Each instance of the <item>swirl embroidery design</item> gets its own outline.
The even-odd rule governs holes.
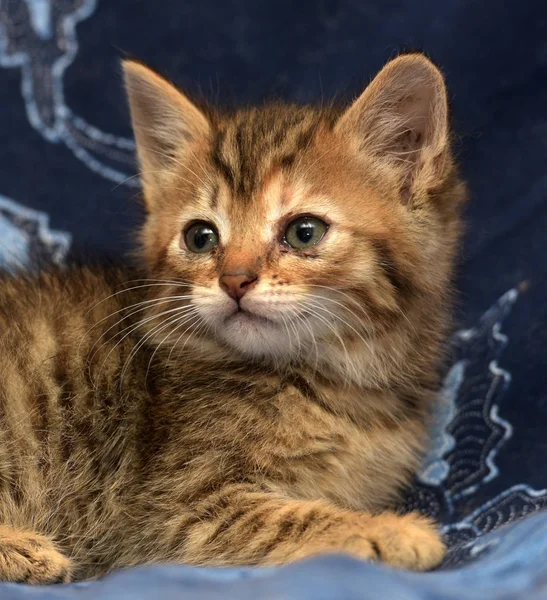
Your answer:
[[[62,266],[72,243],[70,233],[50,229],[48,214],[28,208],[0,194],[0,267],[9,271],[19,269],[37,269],[48,264],[52,264]]]
[[[0,0],[0,67],[21,69],[21,89],[29,122],[48,142],[65,144],[88,168],[108,179],[134,187],[138,186],[138,182],[133,176],[135,146],[133,140],[103,132],[72,112],[65,102],[63,79],[66,69],[75,59],[78,49],[75,25],[91,16],[96,8],[96,0]]]
[[[511,374],[500,366],[499,360],[510,339],[502,332],[503,321],[508,317],[519,295],[518,289],[511,289],[501,296],[495,304],[483,314],[476,326],[456,332],[451,341],[457,358],[445,379],[436,407],[434,416],[432,446],[407,502],[408,508],[426,510],[445,525],[443,531],[451,548],[444,565],[450,566],[467,562],[493,546],[501,537],[490,537],[487,545],[482,545],[477,538],[503,525],[517,520],[530,513],[547,507],[547,489],[537,490],[524,483],[516,483],[469,513],[466,509],[466,501],[481,488],[498,477],[500,473],[496,461],[499,451],[512,436],[513,429],[510,423],[501,416],[500,403],[511,382]]]

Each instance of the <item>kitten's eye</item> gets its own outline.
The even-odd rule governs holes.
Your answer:
[[[196,222],[187,229],[185,236],[185,240],[187,248],[194,253],[204,253],[212,251],[219,243],[218,235],[213,225],[205,222]]]
[[[319,218],[308,216],[304,216],[296,219],[289,223],[285,232],[284,239],[287,244],[293,248],[301,250],[309,248],[317,244],[324,236],[328,229],[328,225]]]

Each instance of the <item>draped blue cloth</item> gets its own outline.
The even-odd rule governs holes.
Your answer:
[[[77,255],[121,254],[128,249],[131,229],[139,219],[133,145],[119,71],[120,52],[144,59],[196,96],[224,104],[258,102],[269,96],[308,101],[355,96],[386,61],[402,48],[423,48],[444,70],[450,90],[458,156],[473,195],[467,214],[468,229],[460,255],[458,315],[446,375],[436,403],[430,450],[404,505],[434,516],[441,524],[450,550],[444,563],[435,573],[414,574],[333,555],[277,569],[203,569],[181,566],[141,568],[114,573],[100,581],[33,589],[21,585],[0,584],[1,599],[142,598],[195,598],[394,599],[547,598],[547,422],[547,112],[547,3],[543,0],[453,0],[413,2],[402,0],[222,0],[149,1],[137,0],[0,0],[0,265],[9,270],[59,264]]]

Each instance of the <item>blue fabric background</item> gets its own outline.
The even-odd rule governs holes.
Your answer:
[[[547,511],[546,427],[547,423],[547,190],[547,5],[546,0],[424,0],[420,3],[401,0],[184,0],[0,0],[0,261],[7,269],[22,265],[32,268],[66,260],[68,254],[119,254],[129,249],[131,228],[139,219],[132,141],[117,59],[123,52],[145,60],[192,93],[221,104],[258,102],[269,96],[305,101],[355,96],[385,62],[403,48],[424,48],[446,73],[453,109],[457,152],[473,196],[467,213],[468,231],[461,252],[457,322],[445,382],[438,399],[431,451],[405,503],[439,518],[450,547],[444,566],[433,574],[411,574],[335,556],[275,570],[202,570],[179,566],[141,569],[114,574],[103,581],[36,590],[37,598],[259,598],[332,599],[534,598],[547,597]],[[0,596],[11,600],[29,597],[29,588],[0,583]]]

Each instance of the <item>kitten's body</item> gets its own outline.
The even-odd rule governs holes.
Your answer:
[[[111,273],[107,284],[104,273],[85,270],[66,275],[42,277],[38,283],[11,284],[9,298],[4,285],[2,330],[12,332],[3,338],[1,363],[3,404],[0,455],[1,488],[0,503],[4,523],[54,536],[81,569],[79,576],[94,575],[114,566],[161,560],[208,561],[203,550],[183,551],[189,527],[209,512],[212,522],[204,529],[211,534],[234,507],[217,508],[224,485],[254,485],[292,498],[324,499],[352,509],[376,510],[387,506],[398,486],[415,465],[417,447],[423,438],[422,421],[402,417],[403,425],[386,421],[384,403],[396,404],[387,394],[374,393],[379,410],[369,407],[358,414],[334,414],[333,396],[346,395],[350,406],[363,391],[349,386],[346,391],[292,370],[285,373],[236,361],[202,360],[173,353],[169,367],[165,357],[154,357],[146,382],[145,377],[152,350],[142,349],[131,362],[122,386],[120,379],[126,361],[141,336],[136,332],[113,350],[122,329],[131,325],[132,319],[124,321],[100,339],[117,319],[103,319],[139,297],[138,290],[101,300],[124,289],[118,283],[134,279],[129,273]],[[210,560],[215,563],[249,562],[268,557],[246,555],[253,542],[250,535],[239,557],[230,546]]]
[[[4,279],[0,299],[0,580],[50,581],[99,575],[117,566],[166,561],[200,564],[275,564],[322,552],[341,551],[415,568],[429,568],[442,558],[442,545],[429,522],[413,514],[405,517],[378,512],[390,507],[416,467],[424,441],[426,414],[435,386],[439,349],[448,321],[448,285],[459,228],[459,211],[464,194],[448,154],[443,157],[443,173],[404,181],[404,203],[392,199],[401,193],[398,168],[369,157],[361,163],[351,142],[342,145],[344,114],[273,106],[216,120],[214,138],[195,113],[188,134],[190,151],[155,150],[172,165],[155,162],[144,130],[137,130],[149,215],[143,235],[148,280],[128,270],[77,269],[30,278]],[[330,219],[330,245],[301,257],[269,243],[267,234],[251,225],[275,220],[285,211],[292,215],[312,212]],[[218,214],[220,238],[230,241],[210,258],[186,256],[179,242],[184,197],[199,203],[199,219],[209,209]],[[224,294],[217,307],[218,274],[243,268],[258,273],[235,318]],[[135,99],[135,80],[128,80],[136,127],[142,126],[142,107]],[[309,320],[291,318],[296,306],[308,302]],[[178,305],[188,312],[179,322],[164,316]],[[316,197],[315,205],[302,211],[303,198]],[[342,207],[328,204],[338,193]],[[284,301],[281,317],[271,312]],[[427,172],[427,154],[419,168]]]

